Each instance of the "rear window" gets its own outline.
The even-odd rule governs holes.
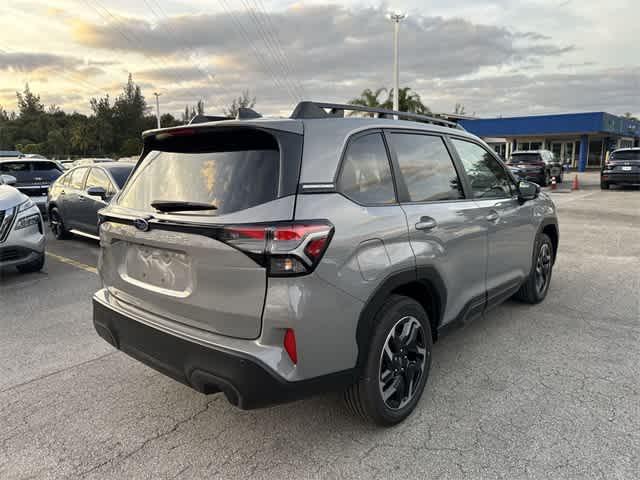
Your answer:
[[[19,172],[30,172],[30,162],[5,162],[0,164],[0,172],[4,173]]]
[[[166,142],[167,150],[152,150],[144,159],[118,201],[120,206],[145,211],[153,211],[152,202],[160,200],[206,203],[216,205],[215,215],[226,214],[242,210],[275,200],[279,195],[279,185],[280,155],[278,143],[274,137],[264,132],[246,130],[242,132],[217,133],[180,136],[173,141]],[[154,146],[162,145],[162,141],[155,140]]]
[[[513,153],[510,161],[513,163],[537,163],[542,161],[540,154],[536,153],[528,153],[524,154]]]
[[[630,160],[640,160],[640,150],[636,150],[638,151],[626,151],[614,152],[611,156],[611,160],[619,160],[623,161]]]
[[[131,167],[126,167],[110,169],[109,171],[111,175],[120,189],[123,187],[127,180],[133,169],[134,165],[129,166]]]
[[[33,171],[54,171],[61,172],[61,170],[57,164],[53,162],[33,162],[32,165]]]

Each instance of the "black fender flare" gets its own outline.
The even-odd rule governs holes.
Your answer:
[[[358,354],[356,366],[356,371],[360,374],[364,367],[369,351],[370,339],[375,326],[374,321],[375,316],[389,296],[396,290],[402,286],[418,282],[427,283],[435,297],[437,317],[435,321],[436,328],[440,326],[447,299],[447,289],[438,270],[431,266],[425,266],[398,271],[391,274],[384,279],[367,299],[359,316],[356,332],[356,340],[358,348]]]

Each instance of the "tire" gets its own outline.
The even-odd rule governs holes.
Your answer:
[[[398,424],[411,414],[421,398],[430,370],[432,346],[432,338],[429,320],[422,306],[413,299],[398,295],[391,295],[374,317],[374,328],[370,338],[369,349],[360,380],[345,392],[345,402],[351,412],[365,420],[386,427]],[[391,394],[384,400],[383,392]],[[385,382],[380,380],[386,377]]]
[[[34,260],[26,264],[20,265],[15,268],[21,273],[30,273],[37,272],[41,271],[44,266],[45,262],[45,256],[43,252]]]
[[[543,177],[542,180],[541,186],[544,187],[546,187],[550,185],[551,181],[551,177],[550,173],[546,172]]]
[[[600,188],[603,190],[609,190],[610,186],[611,185],[607,182],[600,181]]]
[[[523,302],[531,304],[537,304],[543,301],[546,297],[550,284],[552,275],[554,260],[554,254],[553,245],[550,238],[546,234],[542,233],[538,235],[535,243],[532,268],[530,273],[526,280],[514,297]],[[541,275],[545,282],[541,285],[542,280]]]
[[[54,236],[58,240],[62,240],[70,238],[71,236],[70,232],[66,228],[63,221],[60,213],[57,208],[53,207],[49,214],[49,220],[50,228]]]

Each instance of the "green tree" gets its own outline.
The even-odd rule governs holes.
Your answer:
[[[35,116],[44,112],[44,106],[40,100],[40,96],[32,93],[27,82],[23,93],[17,92],[16,93],[18,104],[18,108],[20,117]]]
[[[61,129],[56,129],[48,132],[47,139],[47,148],[48,152],[56,156],[60,156],[64,154],[69,152],[68,143],[67,139],[63,130]]]
[[[223,112],[226,117],[236,118],[240,108],[254,108],[256,101],[256,97],[251,98],[248,90],[244,90],[241,95],[233,99],[231,104],[227,108],[223,109]]]
[[[71,146],[78,152],[83,155],[86,155],[91,143],[89,136],[90,132],[89,125],[85,122],[77,122],[71,127],[70,134],[70,138]]]
[[[420,95],[409,87],[404,87],[399,89],[399,93],[398,97],[399,101],[399,111],[423,114],[427,114],[431,113],[430,109],[422,103]],[[387,100],[383,104],[384,108],[391,109],[393,108],[393,90],[390,90]]]
[[[348,102],[349,104],[354,105],[363,106],[373,108],[379,108],[384,107],[379,98],[382,92],[387,92],[386,88],[382,87],[373,92],[371,89],[366,89],[361,93],[359,97],[353,99]],[[374,114],[367,114],[370,116],[374,117]]]

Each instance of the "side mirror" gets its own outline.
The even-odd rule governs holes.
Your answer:
[[[99,187],[95,186],[96,187],[89,187],[87,190],[87,194],[91,196],[95,196],[99,197],[104,200],[106,197],[106,191],[103,187]]]
[[[11,175],[2,174],[4,175],[0,175],[0,184],[10,185],[11,186],[15,185],[17,182],[17,178]]]
[[[525,202],[534,199],[538,197],[540,190],[540,186],[532,182],[524,181],[520,181],[518,184],[518,197],[521,202]]]

